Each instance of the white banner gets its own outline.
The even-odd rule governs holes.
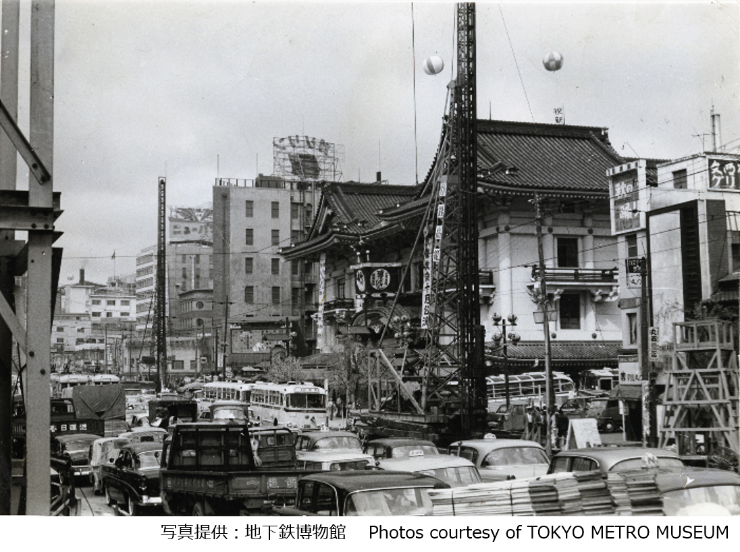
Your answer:
[[[326,280],[326,253],[324,252],[320,254],[319,271],[319,301],[317,321],[317,347],[319,351],[322,351],[324,346],[324,309]]]

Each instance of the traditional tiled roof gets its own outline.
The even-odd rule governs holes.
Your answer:
[[[579,341],[567,342],[551,342],[551,358],[554,362],[558,360],[577,361],[616,360],[622,345],[622,341],[583,342]],[[545,359],[545,342],[521,342],[516,345],[508,344],[507,349],[509,360],[524,360]],[[503,358],[502,351],[494,353],[493,358]],[[494,348],[495,343],[488,343],[487,345]]]
[[[593,193],[608,193],[606,170],[625,161],[612,147],[608,139],[607,129],[598,127],[478,120],[478,161],[479,183],[514,189],[518,191],[545,191]]]

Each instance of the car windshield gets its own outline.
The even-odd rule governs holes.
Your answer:
[[[433,512],[432,502],[424,488],[407,488],[405,489],[393,489],[364,491],[351,494],[347,499],[345,511],[346,516],[382,516],[401,515],[430,516]]]
[[[395,447],[391,450],[392,458],[416,457],[421,456],[438,455],[439,453],[436,447],[431,445],[408,445]]]
[[[466,486],[482,482],[480,476],[476,469],[472,466],[464,466],[462,467],[438,468],[439,469],[424,470],[416,473],[433,476],[454,487]]]
[[[362,449],[360,440],[356,437],[348,436],[334,436],[332,437],[327,437],[317,440],[314,445],[314,450],[350,449],[360,451]]]
[[[160,451],[146,451],[138,454],[137,459],[137,469],[159,468],[160,466],[159,457],[160,459]]]
[[[213,421],[216,422],[227,421],[231,420],[239,424],[247,424],[247,417],[242,407],[234,407],[232,408],[217,408],[213,414]]]
[[[482,463],[482,467],[519,465],[524,464],[548,464],[548,460],[544,451],[533,447],[513,447],[509,448],[503,448],[491,451],[484,459]]]
[[[642,458],[631,458],[615,463],[608,471],[622,471],[642,468],[644,462]],[[683,462],[679,458],[669,457],[658,457],[658,466],[662,468],[680,468],[684,466]]]
[[[326,407],[325,402],[325,395],[315,393],[311,394],[307,393],[293,393],[288,395],[287,396],[287,406],[290,408],[323,409]]]
[[[73,453],[88,452],[92,441],[88,440],[73,440],[65,443],[63,447],[64,451],[71,454]]]
[[[666,516],[693,516],[740,515],[740,486],[722,485],[723,486],[697,487],[670,491],[663,493],[663,509]]]

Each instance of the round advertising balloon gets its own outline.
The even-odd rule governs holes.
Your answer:
[[[547,54],[543,59],[543,64],[545,68],[549,71],[556,71],[562,68],[563,64],[563,57],[560,53],[556,51],[552,51]]]
[[[444,62],[440,57],[436,56],[431,56],[424,61],[423,68],[426,74],[431,75],[435,75],[440,73],[444,68]]]

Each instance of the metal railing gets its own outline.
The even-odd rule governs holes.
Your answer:
[[[604,282],[617,283],[618,268],[604,269],[574,267],[545,267],[544,274],[547,281],[567,281],[596,282],[600,283]],[[532,268],[532,278],[539,279],[540,268],[535,264]]]

